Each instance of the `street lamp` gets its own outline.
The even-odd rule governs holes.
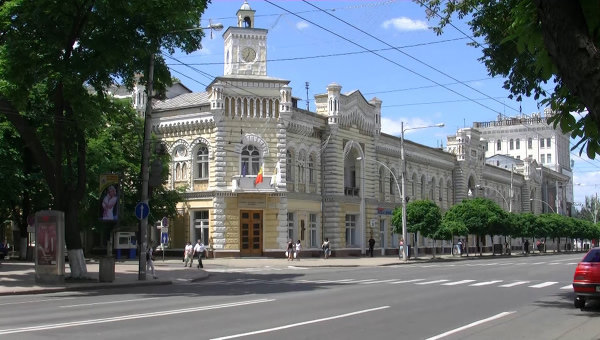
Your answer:
[[[155,54],[161,51],[157,51],[150,55],[150,59],[147,77],[147,85],[146,87],[147,97],[144,119],[144,132],[143,139],[142,162],[141,172],[142,178],[141,198],[140,201],[148,205],[149,197],[148,189],[150,168],[149,164],[152,123],[151,119],[153,95],[154,72]],[[146,280],[146,259],[145,255],[147,251],[148,242],[147,238],[148,218],[148,214],[140,220],[140,225],[139,229],[140,237],[140,251],[138,273],[138,280]],[[212,21],[208,27],[196,27],[185,30],[186,31],[202,29],[210,29],[212,38],[212,30],[220,31],[224,26],[220,23],[213,24]]]
[[[532,198],[530,198],[530,201],[539,201],[547,205],[553,213],[557,213],[556,212],[552,207],[551,205],[550,205],[546,202],[540,199]]]
[[[446,125],[444,123],[440,123],[433,125],[408,128],[404,128],[404,123],[402,120],[401,125],[401,137],[400,141],[401,153],[401,170],[402,168],[401,177],[401,188],[402,214],[402,243],[403,241],[402,253],[403,261],[408,261],[407,233],[406,214],[406,206],[405,187],[406,165],[405,159],[404,140],[404,135],[406,131],[413,130],[429,128],[434,127],[443,127]],[[416,252],[416,246],[415,249]]]
[[[489,186],[481,185],[476,185],[475,188],[478,189],[482,190],[485,188],[491,189],[495,191],[504,201],[504,202],[509,209],[509,212],[512,212],[512,207],[501,192],[494,188]]]

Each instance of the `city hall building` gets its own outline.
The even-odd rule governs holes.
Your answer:
[[[288,80],[267,75],[267,30],[255,26],[255,12],[245,1],[237,13],[238,24],[224,31],[224,73],[209,84],[204,92],[192,92],[182,86],[166,100],[154,102],[152,116],[153,133],[166,145],[171,157],[169,187],[184,189],[184,201],[178,204],[178,216],[169,222],[170,249],[182,249],[186,242],[201,238],[216,257],[269,256],[282,257],[288,240],[300,241],[305,252],[317,257],[324,238],[330,239],[335,256],[364,254],[367,240],[374,237],[378,254],[397,254],[399,235],[392,233],[392,211],[401,205],[398,182],[401,177],[400,138],[381,132],[381,99],[366,99],[360,91],[343,92],[342,85],[331,82],[322,94],[315,95],[316,107],[315,112],[299,109]],[[505,153],[500,160],[486,154],[496,137],[485,139],[485,132],[475,127],[458,130],[455,136],[449,136],[446,149],[428,147],[405,140],[404,144],[406,164],[405,193],[410,200],[430,199],[444,211],[465,199],[476,197],[489,197],[507,210],[541,212],[539,204],[532,204],[532,199],[544,200],[551,194],[541,195],[543,183],[552,188],[569,183],[570,175],[542,166],[532,157],[515,158]],[[418,247],[420,253],[432,251],[433,241],[417,235],[410,235],[407,244]],[[572,202],[572,190],[570,195],[555,195],[565,207]],[[134,92],[134,102],[143,103],[143,99]],[[491,246],[494,240],[481,240],[483,246]],[[449,247],[450,242],[437,242],[438,247]],[[144,87],[136,87],[135,91],[142,92]],[[152,238],[159,239],[155,229]],[[474,236],[468,243],[475,245]]]

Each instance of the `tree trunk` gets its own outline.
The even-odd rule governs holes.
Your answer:
[[[600,83],[600,53],[589,31],[580,1],[568,0],[535,0],[545,46],[552,60],[558,68],[560,78],[574,95],[578,97],[588,110],[597,127],[600,127]]]

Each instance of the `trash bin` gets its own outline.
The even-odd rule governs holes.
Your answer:
[[[110,256],[100,257],[99,270],[99,282],[113,282],[115,278],[115,261],[114,257]]]
[[[136,248],[133,248],[129,249],[129,259],[135,259],[136,257]]]

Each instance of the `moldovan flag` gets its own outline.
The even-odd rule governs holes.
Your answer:
[[[254,182],[255,187],[258,184],[263,182],[263,169],[264,165],[261,165],[261,166],[258,173],[256,178]]]

